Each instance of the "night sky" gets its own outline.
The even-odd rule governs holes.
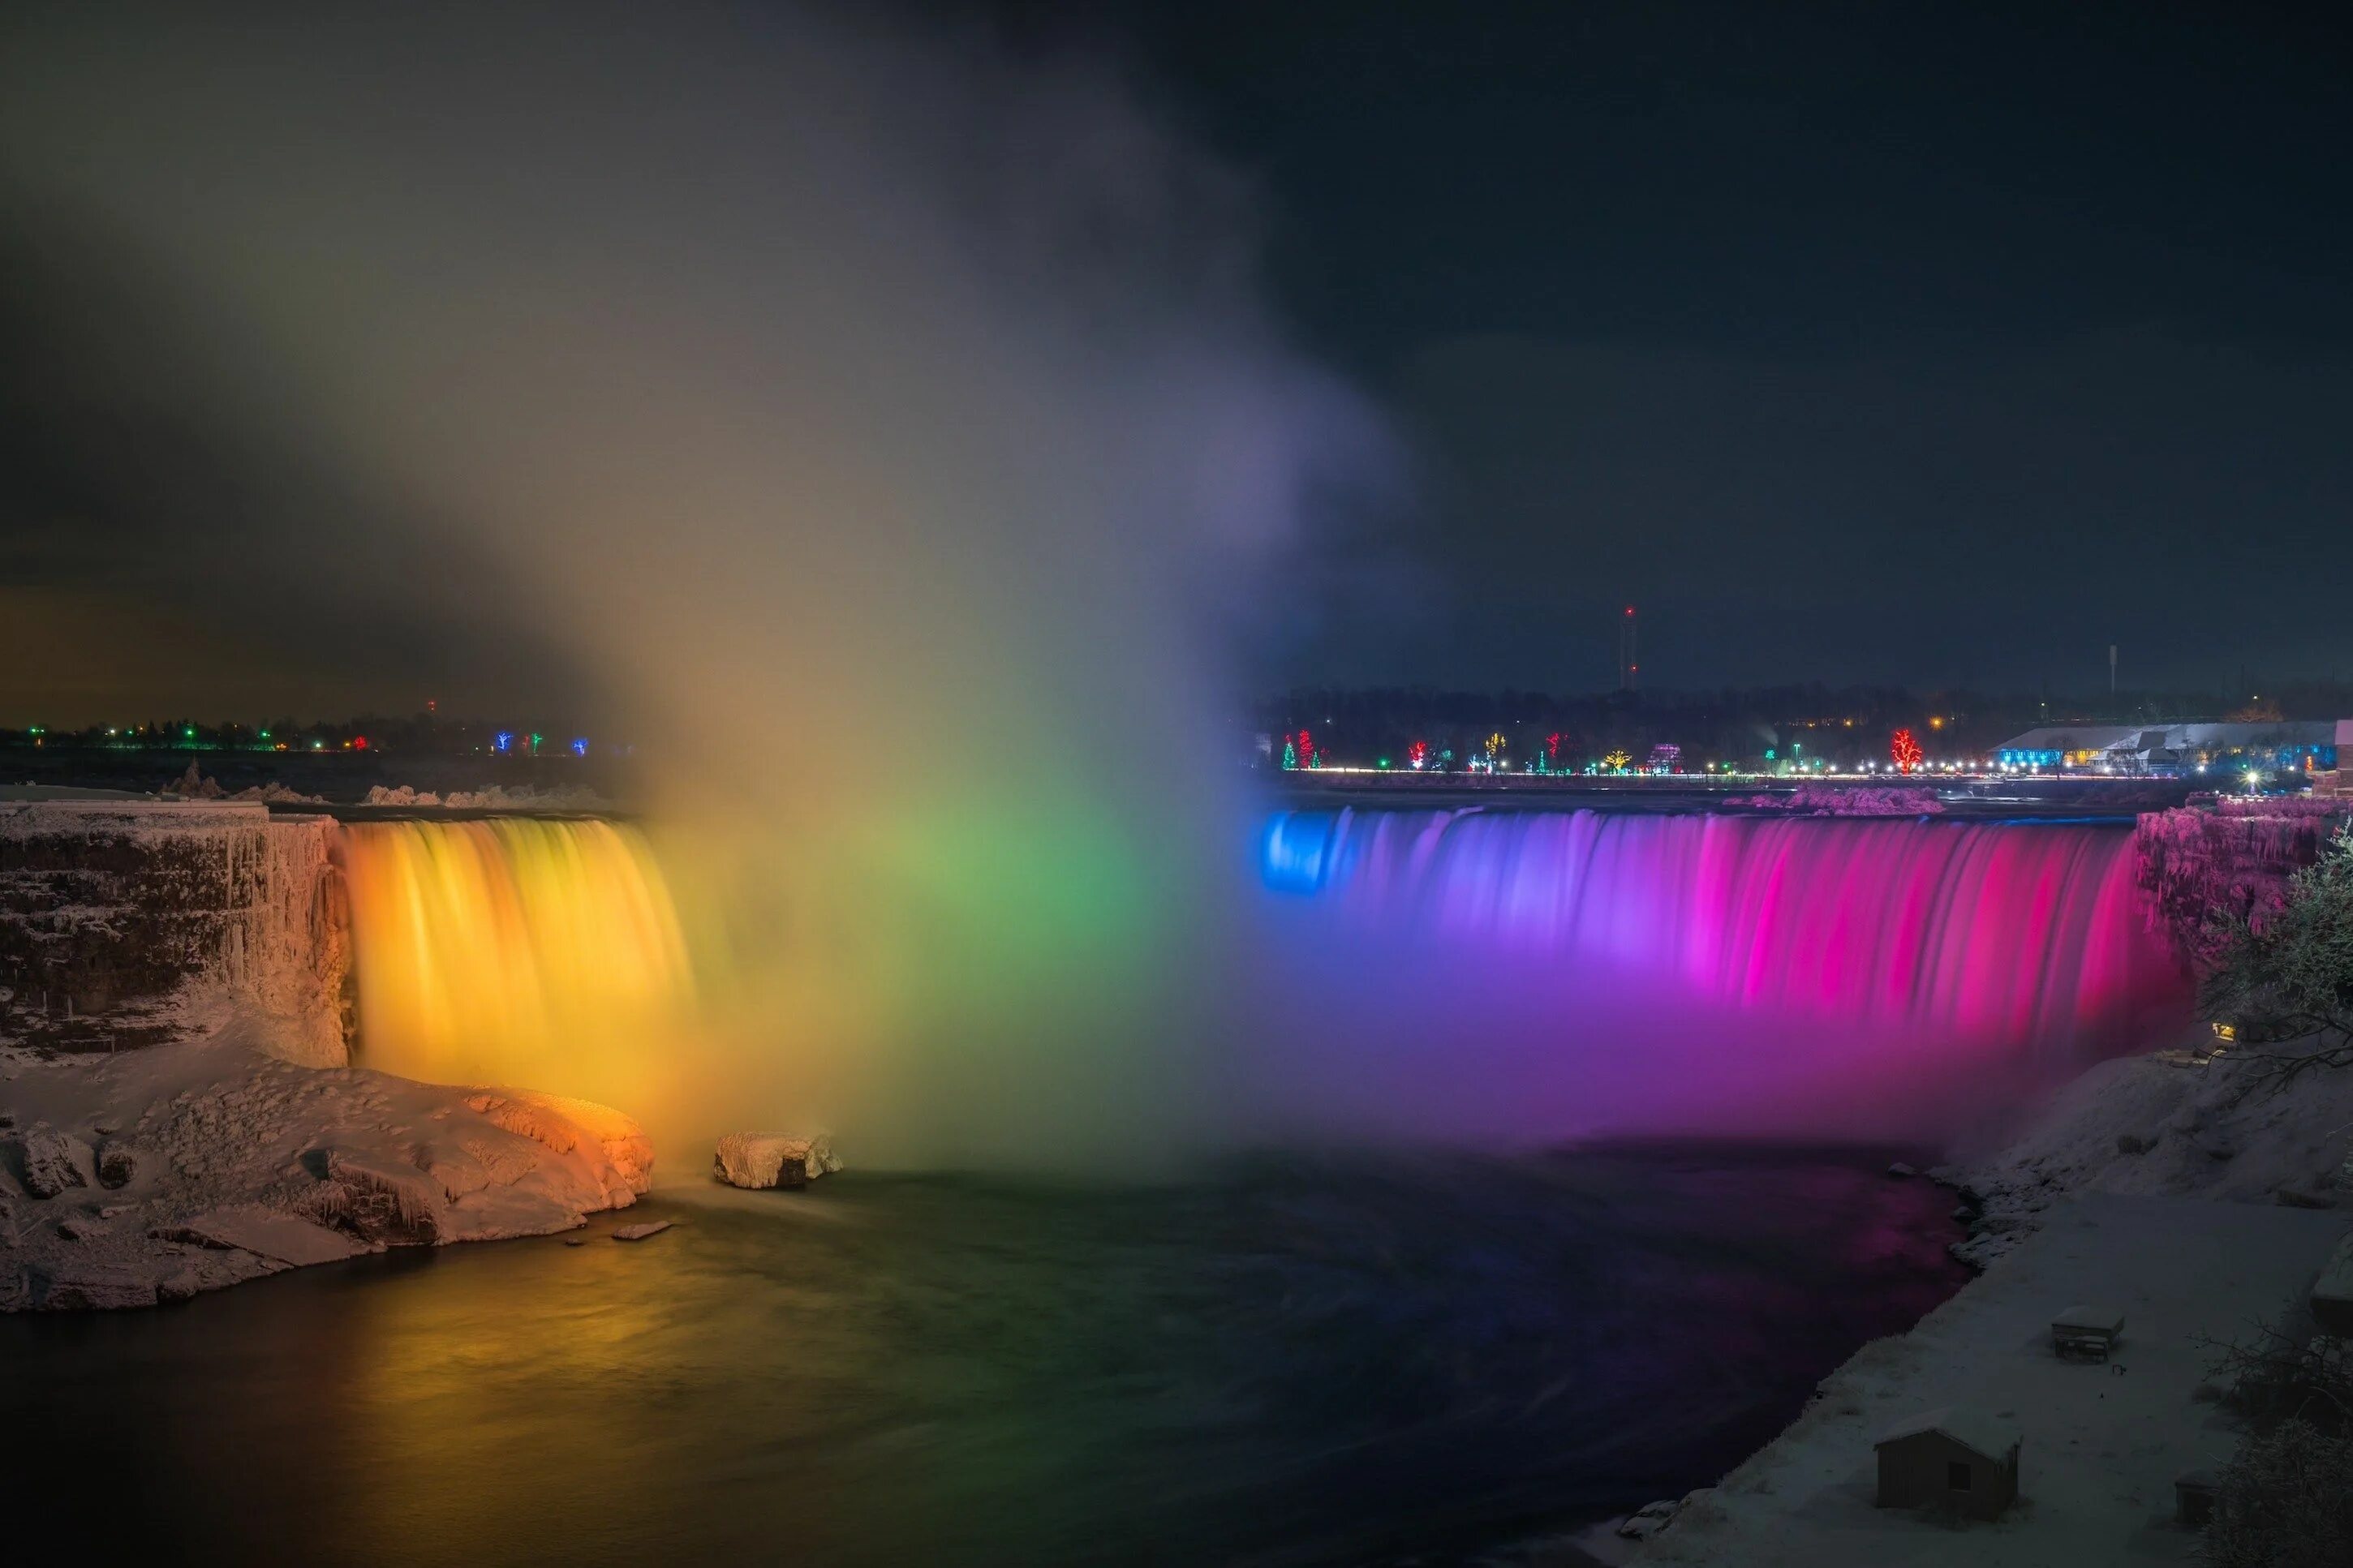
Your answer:
[[[1683,688],[1812,679],[2085,690],[2105,686],[2107,645],[2121,645],[2125,684],[2228,689],[2254,675],[2353,675],[2353,52],[2326,17],[2260,7],[1710,5],[1386,6],[1190,1],[1116,7],[906,5],[893,25],[939,42],[1094,62],[1154,120],[1230,175],[1278,333],[1361,395],[1387,455],[1265,570],[1249,625],[1232,632],[1241,681],[1595,689],[1613,684],[1616,614],[1641,606],[1645,684]],[[73,322],[138,320],[138,266],[90,268],[12,201],[0,396],[0,723],[30,708],[405,706],[491,663],[501,700],[564,686],[560,658],[502,626],[491,577],[414,614],[273,601],[245,635],[248,600],[159,543],[211,529],[384,581],[425,569],[370,527],[253,532],[237,519],[333,490],[333,479],[222,447],[172,406],[170,390],[79,384]]]
[[[1419,464],[1416,497],[1371,538],[1321,563],[1337,612],[1296,650],[1300,676],[1551,689],[1610,685],[1618,602],[1642,606],[1647,677],[1675,687],[1810,678],[2102,688],[2112,641],[2127,681],[2228,687],[2239,671],[2353,673],[2353,29],[2261,6],[1490,5],[1451,8],[1440,26],[1418,8],[1209,3],[1169,7],[1145,49],[1195,125],[1263,182],[1278,288],[1314,347],[1344,363],[1394,417]]]

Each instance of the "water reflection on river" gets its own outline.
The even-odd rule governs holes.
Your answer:
[[[1185,1187],[1110,1189],[851,1174],[804,1194],[666,1194],[630,1217],[678,1217],[681,1227],[638,1246],[545,1240],[405,1254],[292,1275],[156,1312],[0,1321],[0,1405],[24,1496],[46,1500],[88,1546],[230,1560],[290,1551],[352,1563],[765,1561],[834,1563],[1458,1560],[1708,1480],[1792,1415],[1813,1384],[1863,1339],[1906,1326],[1957,1286],[1943,1194],[1877,1174],[1881,1154],[1647,1148],[1500,1161],[1432,1157],[1259,1161]]]

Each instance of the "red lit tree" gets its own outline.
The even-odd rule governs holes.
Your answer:
[[[1894,731],[1891,740],[1891,758],[1899,771],[1907,773],[1916,770],[1924,761],[1923,749],[1911,730],[1905,728]]]

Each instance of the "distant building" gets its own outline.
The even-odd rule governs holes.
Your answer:
[[[2327,771],[2338,766],[2340,722],[2333,721],[2186,723],[2158,726],[2063,725],[2039,727],[2003,742],[1993,752],[1996,764],[2007,771],[2099,773],[2150,776],[2189,776],[2219,764],[2256,767],[2264,771]]]
[[[1875,1444],[1878,1467],[1877,1506],[1883,1508],[1933,1508],[1982,1520],[1997,1519],[2018,1497],[2021,1440],[2015,1426],[1973,1408],[1956,1406],[1925,1412],[1887,1430]]]

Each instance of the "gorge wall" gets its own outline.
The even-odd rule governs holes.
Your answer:
[[[337,1065],[347,1059],[346,979],[350,952],[332,860],[339,826],[326,816],[273,816],[261,804],[169,802],[104,797],[0,800],[0,1038],[59,1052],[106,1052],[173,1038],[219,1008],[238,1009],[269,1052],[302,1065]]]

